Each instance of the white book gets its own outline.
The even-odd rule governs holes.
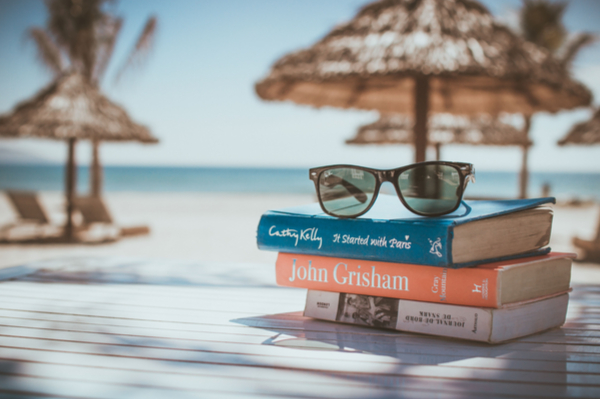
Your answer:
[[[498,308],[487,308],[453,305],[333,292],[309,290],[307,294],[306,305],[304,312],[305,316],[319,319],[381,328],[492,343],[497,343],[536,333],[560,326],[565,322],[568,300],[567,292],[534,300],[516,303]]]

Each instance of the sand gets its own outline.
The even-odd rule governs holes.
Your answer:
[[[64,257],[88,256],[93,257],[120,256],[140,258],[193,260],[216,262],[274,263],[276,256],[275,252],[259,251],[256,247],[256,228],[261,215],[265,210],[304,204],[315,200],[314,195],[193,193],[107,193],[105,199],[114,219],[122,226],[148,225],[151,230],[151,235],[124,238],[115,243],[91,245],[68,244],[62,245],[0,245],[0,268],[21,265],[31,261]],[[555,205],[554,223],[550,245],[554,251],[576,252],[570,241],[574,235],[588,240],[594,236],[600,210],[596,204],[576,205]],[[60,225],[64,220],[61,192],[40,193],[40,199],[53,224]],[[574,263],[572,283],[591,284],[600,284],[600,264]],[[0,226],[16,221],[16,216],[4,194],[0,192]]]

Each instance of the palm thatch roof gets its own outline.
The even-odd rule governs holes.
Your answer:
[[[289,100],[300,104],[346,108],[375,109],[385,113],[412,113],[414,109],[414,78],[420,76],[429,77],[429,111],[436,113],[449,112],[457,114],[496,113],[502,112],[531,114],[538,111],[554,112],[589,104],[591,100],[591,93],[586,87],[570,79],[565,68],[545,51],[533,44],[525,41],[494,21],[492,15],[478,2],[470,0],[380,0],[366,6],[350,21],[337,27],[311,47],[285,55],[274,64],[266,77],[255,85],[256,93],[265,100]]]
[[[532,142],[522,130],[517,129],[514,125],[492,117],[488,115],[480,115],[476,117],[457,116],[449,114],[436,114],[429,120],[429,143],[434,145],[439,144],[457,144],[480,145],[509,146],[530,146]],[[347,144],[365,145],[370,144],[414,144],[413,118],[399,114],[382,115],[376,122],[361,126],[353,138],[346,140]]]
[[[0,137],[35,137],[64,140],[73,139],[84,139],[108,141],[137,141],[147,143],[155,143],[159,140],[152,136],[148,128],[134,122],[123,108],[109,100],[95,87],[90,84],[81,75],[73,73],[63,76],[41,91],[31,99],[18,104],[12,112],[0,118]]]
[[[598,109],[589,121],[577,124],[569,131],[567,135],[557,143],[562,146],[571,144],[580,145],[600,144],[600,109]]]

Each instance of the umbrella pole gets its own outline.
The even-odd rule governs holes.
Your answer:
[[[424,76],[419,76],[415,78],[415,90],[414,94],[415,98],[415,122],[414,126],[415,162],[424,162],[426,159],[426,152],[428,139],[427,134],[427,122],[429,106],[429,79]]]
[[[90,195],[93,197],[101,197],[102,175],[102,171],[100,166],[99,157],[99,144],[100,144],[98,140],[94,140],[92,143],[92,164],[90,170],[90,179],[91,189]]]
[[[519,198],[523,199],[527,198],[528,174],[527,166],[528,160],[528,146],[524,145],[522,147],[522,164],[520,174],[520,189]]]
[[[68,142],[68,158],[66,170],[66,199],[67,203],[66,210],[67,216],[64,235],[69,240],[73,240],[74,236],[74,226],[73,219],[75,196],[76,176],[75,153],[75,149],[76,139],[71,138]]]
[[[523,199],[527,198],[528,178],[528,157],[529,145],[525,144],[522,148],[522,162],[520,174],[520,187],[519,198]],[[531,124],[531,115],[525,115],[525,125],[523,130],[525,138],[529,137],[528,136]]]

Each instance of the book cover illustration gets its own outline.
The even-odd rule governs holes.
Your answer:
[[[341,293],[335,320],[339,322],[363,325],[382,328],[395,329],[398,315],[398,301],[391,298],[377,297],[345,293]]]

